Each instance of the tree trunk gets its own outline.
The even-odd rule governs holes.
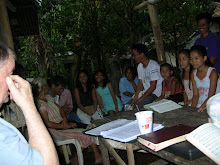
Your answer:
[[[149,14],[152,26],[154,35],[155,44],[158,60],[158,61],[160,64],[166,61],[165,56],[163,42],[160,26],[157,15],[156,7],[155,6],[148,3],[148,6]]]

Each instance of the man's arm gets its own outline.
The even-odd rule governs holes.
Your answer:
[[[6,81],[10,91],[10,98],[14,100],[16,104],[20,107],[23,112],[26,122],[27,125],[29,138],[29,142],[30,146],[36,149],[40,152],[44,159],[44,164],[46,165],[55,164],[53,165],[59,164],[57,153],[51,137],[48,132],[35,106],[32,93],[31,87],[29,83],[20,77],[15,75],[11,75],[6,78]]]
[[[141,91],[142,91],[144,87],[143,88],[143,83],[141,79],[139,79],[139,83],[137,87],[137,90],[133,99],[131,103],[131,105],[137,104],[136,101],[138,100],[138,96]]]
[[[150,88],[149,86],[148,90],[134,103],[137,104],[142,101],[142,100],[148,96],[153,93],[153,92],[156,88],[157,82],[157,80],[153,81],[151,81],[150,84]]]

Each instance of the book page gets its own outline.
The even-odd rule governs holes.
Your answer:
[[[155,102],[148,104],[144,105],[145,110],[146,109],[149,109],[154,106],[159,104],[162,105],[167,103],[171,100],[163,99],[157,102]]]
[[[133,120],[121,119],[117,119],[119,120],[115,120],[108,123],[102,125],[93,129],[89,130],[84,133],[97,136],[100,136],[102,131],[105,131],[113,129],[127,124],[133,122]]]
[[[151,109],[159,113],[162,113],[174,110],[183,107],[173,101],[165,99],[164,99],[162,100],[161,100],[157,102],[152,103],[144,105],[144,108],[147,109]]]
[[[188,135],[187,135],[186,139],[201,151],[209,157],[218,164],[220,164],[220,128],[210,123],[205,123],[207,124],[204,124],[193,131]]]
[[[109,138],[115,140],[121,141],[122,142],[126,142],[136,139],[140,134],[140,132],[137,121],[133,121],[133,122],[123,126],[107,131],[104,131],[100,134],[105,138]]]
[[[111,130],[107,131],[104,131],[100,134],[105,138],[107,138],[123,142],[128,142],[136,139],[140,134],[140,132],[137,120],[134,120],[134,121],[128,124]],[[163,128],[164,126],[160,124],[153,123],[153,131],[155,131]]]

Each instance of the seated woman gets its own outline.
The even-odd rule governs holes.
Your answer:
[[[77,128],[77,124],[75,123],[68,122],[68,121],[64,113],[64,111],[61,111],[59,106],[53,100],[50,95],[47,95],[49,90],[49,87],[46,80],[42,78],[38,78],[33,81],[33,92],[35,96],[38,108],[44,121],[46,126],[47,126],[49,131],[52,136],[52,138],[61,140],[66,139],[78,139],[83,149],[88,147],[89,146],[90,146],[94,153],[95,160],[95,164],[102,162],[102,158],[98,149],[95,143],[95,138],[89,136],[82,133],[85,129],[71,129],[73,128]],[[77,155],[75,155],[74,160],[77,160]]]
[[[136,73],[134,67],[130,66],[126,68],[125,73],[125,77],[122,77],[120,80],[119,84],[119,88],[121,96],[122,104],[124,104],[124,105],[128,103],[132,98],[132,97],[136,92],[137,86],[139,81],[137,77],[136,78]]]
[[[100,108],[97,106],[97,102],[96,91],[92,84],[89,80],[88,74],[87,72],[82,70],[82,71],[79,72],[76,80],[76,84],[77,88],[75,88],[74,93],[76,102],[78,107],[77,110],[77,114],[80,119],[82,123],[87,124],[91,124],[91,119],[95,119],[94,120],[103,118],[103,115]]]
[[[102,97],[101,98],[103,105],[104,106],[100,108],[102,108],[104,113],[109,115],[113,115],[118,112],[122,110],[123,106],[120,100],[115,94],[112,84],[109,82],[107,77],[104,71],[99,70],[95,72],[93,77],[94,81],[94,85],[95,85],[98,97]]]

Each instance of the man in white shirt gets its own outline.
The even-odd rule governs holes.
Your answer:
[[[148,52],[147,47],[143,44],[138,44],[134,45],[132,50],[133,56],[137,63],[139,63],[137,68],[139,81],[138,87],[134,97],[131,103],[131,105],[137,105],[142,108],[144,104],[148,104],[152,102],[161,95],[162,89],[162,82],[163,80],[160,74],[160,66],[157,62],[153,60],[148,58]]]
[[[12,75],[15,65],[15,55],[13,51],[4,44],[0,42],[0,107],[5,103],[9,102],[9,96],[21,109],[24,115],[28,131],[29,143],[26,140],[18,130],[4,119],[0,118],[0,165],[9,164],[18,164],[27,165],[31,164],[36,165],[53,165],[58,165],[59,163],[57,153],[51,137],[48,132],[35,106],[31,88],[31,85],[27,81],[16,75]]]

